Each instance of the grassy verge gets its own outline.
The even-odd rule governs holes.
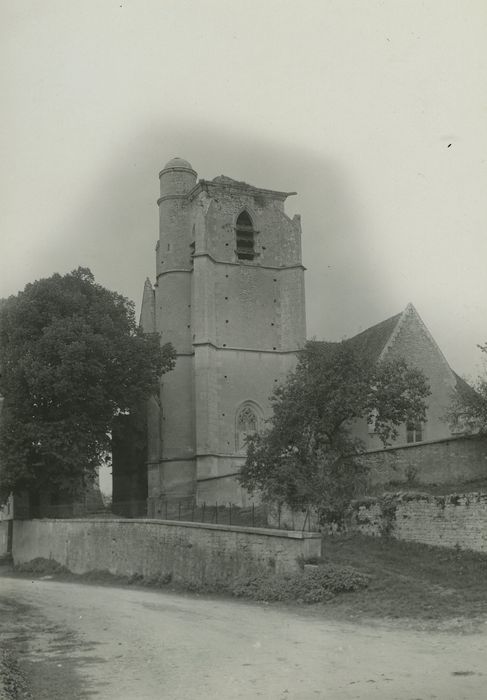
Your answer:
[[[349,566],[342,566],[331,564],[324,564],[310,571],[299,571],[295,573],[280,574],[264,571],[250,575],[243,575],[233,579],[202,582],[195,579],[191,579],[174,582],[169,573],[147,577],[137,574],[127,577],[114,575],[107,571],[91,571],[84,574],[74,574],[54,560],[38,558],[15,567],[15,573],[64,580],[75,580],[89,582],[128,585],[134,585],[200,593],[217,593],[259,601],[313,603],[328,602],[341,594],[358,590],[368,585],[369,577]]]
[[[186,591],[201,594],[219,594],[261,601],[295,603],[320,603],[320,608],[312,608],[316,613],[336,620],[394,620],[421,628],[471,630],[486,627],[487,615],[487,555],[380,538],[353,535],[338,537],[325,537],[323,543],[323,557],[315,570],[280,576],[270,573],[242,577],[228,582],[203,584],[198,581],[174,582],[169,575],[147,578],[137,575],[130,577],[115,577],[105,571],[95,571],[79,576],[72,575],[54,562],[34,560],[16,570],[30,574],[97,583],[146,586],[181,592]]]
[[[324,537],[322,563],[340,566],[352,565],[360,572],[371,577],[367,591],[357,591],[334,603],[335,610],[348,617],[397,618],[407,618],[420,621],[438,621],[487,618],[487,555],[483,554],[429,546],[416,543],[408,543],[386,538],[376,538],[355,535],[347,537]]]

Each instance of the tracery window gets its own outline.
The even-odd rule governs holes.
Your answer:
[[[252,406],[247,404],[242,407],[238,413],[236,423],[236,445],[237,451],[244,451],[246,447],[246,440],[247,436],[256,433],[258,429],[258,417],[256,412]]]
[[[253,260],[255,256],[255,231],[249,214],[244,210],[239,216],[236,223],[236,248],[237,258],[240,260]]]

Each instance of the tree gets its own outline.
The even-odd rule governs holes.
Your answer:
[[[455,432],[459,433],[487,435],[487,378],[480,376],[474,381],[472,386],[464,380],[458,377],[457,378],[456,390],[453,394],[451,407],[446,417],[450,423]],[[487,344],[477,346],[481,352],[487,354]]]
[[[271,398],[273,414],[262,433],[249,436],[246,462],[239,477],[240,483],[252,493],[258,490],[264,500],[295,508],[317,507],[323,518],[339,518],[350,501],[364,485],[366,470],[358,455],[365,449],[363,443],[352,435],[351,429],[356,421],[363,419],[375,424],[374,430],[384,445],[398,436],[398,425],[410,420],[419,421],[425,420],[426,398],[430,392],[425,376],[402,360],[374,363],[362,358],[345,342],[335,344],[309,342],[298,356],[297,367],[288,377],[286,382],[275,390]]]
[[[70,274],[53,276],[27,285],[23,291],[5,301],[0,310],[0,392],[4,397],[0,434],[0,500],[7,498],[10,492],[60,491],[74,496],[82,491],[95,475],[100,464],[109,459],[111,432],[114,419],[118,414],[136,411],[158,387],[158,376],[174,367],[174,349],[169,345],[160,346],[159,335],[146,335],[137,327],[133,303],[124,297],[97,284],[89,269],[79,268]]]

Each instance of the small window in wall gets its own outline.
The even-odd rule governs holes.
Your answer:
[[[450,426],[451,432],[456,435],[467,434],[474,432],[477,432],[475,421],[470,418],[466,413],[456,415],[453,422]]]
[[[407,443],[411,443],[420,442],[423,440],[423,427],[422,423],[418,422],[408,422],[406,426],[406,433]]]
[[[252,406],[248,404],[241,407],[237,415],[236,422],[236,448],[239,453],[246,450],[246,437],[253,434],[258,431],[258,417],[256,412]]]
[[[236,248],[237,258],[240,260],[254,260],[255,254],[255,231],[249,214],[244,210],[239,216],[236,223]]]

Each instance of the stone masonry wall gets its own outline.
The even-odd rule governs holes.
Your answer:
[[[77,574],[95,570],[106,570],[115,575],[171,576],[173,581],[205,583],[223,582],[236,576],[266,570],[289,572],[297,570],[299,558],[321,556],[321,538],[319,534],[203,524],[166,521],[128,520],[55,520],[14,521],[12,556],[15,564],[21,564],[38,557],[55,560]]]
[[[421,484],[447,484],[462,483],[487,477],[487,439],[479,437],[458,437],[427,443],[417,443],[397,448],[373,451],[363,456],[364,461],[370,469],[369,478],[371,485],[406,482]]]
[[[423,494],[406,493],[385,496],[381,498],[369,498],[355,503],[348,529],[368,535],[377,536],[389,535],[398,539],[445,547],[458,547],[487,553],[487,493],[475,493],[453,494],[445,496],[435,496]]]

